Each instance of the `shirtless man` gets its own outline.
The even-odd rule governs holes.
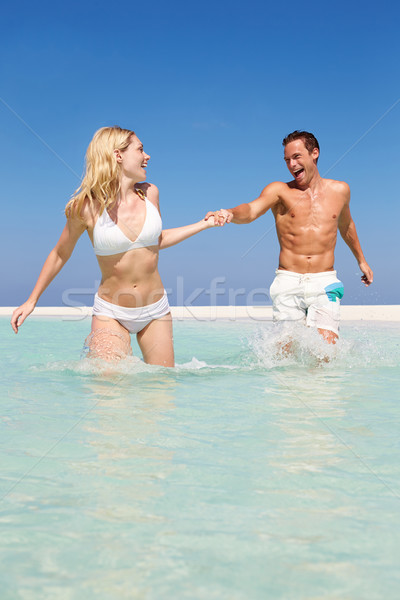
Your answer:
[[[334,267],[334,253],[338,228],[342,237],[353,253],[363,274],[361,279],[367,287],[373,282],[373,272],[365,260],[350,211],[350,189],[346,183],[322,178],[318,171],[319,144],[313,134],[303,131],[295,131],[283,139],[285,163],[294,179],[288,183],[274,182],[265,187],[258,198],[251,202],[242,204],[233,208],[207,213],[206,220],[213,214],[217,217],[220,225],[231,222],[239,224],[250,223],[271,209],[274,215],[280,247],[279,266],[269,292],[273,303],[273,321],[305,321],[308,326],[315,327],[328,343],[335,343],[338,337],[340,300],[343,295],[343,284],[337,279]]]

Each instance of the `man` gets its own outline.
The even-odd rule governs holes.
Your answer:
[[[207,213],[206,220],[213,214],[217,217],[220,225],[231,222],[239,224],[250,223],[271,209],[274,215],[278,238],[280,245],[279,266],[269,292],[273,303],[273,321],[305,321],[308,326],[315,327],[328,343],[335,343],[338,337],[340,300],[343,295],[343,284],[337,279],[334,267],[334,253],[338,228],[342,237],[353,253],[363,274],[361,279],[367,287],[373,282],[373,272],[365,260],[350,211],[350,189],[346,183],[322,178],[318,171],[319,145],[314,135],[304,131],[295,131],[283,139],[285,163],[294,179],[288,183],[274,182],[265,187],[258,198],[251,202],[239,205],[234,208]]]

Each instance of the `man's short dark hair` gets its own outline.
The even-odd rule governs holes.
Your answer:
[[[301,139],[310,154],[314,148],[320,149],[319,144],[315,136],[311,132],[295,130],[284,138],[282,144],[285,148],[288,143],[293,141]]]

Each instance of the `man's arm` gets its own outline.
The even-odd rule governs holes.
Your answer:
[[[355,224],[351,216],[350,207],[350,189],[347,184],[343,184],[345,187],[346,202],[341,212],[338,225],[341,236],[352,252],[358,263],[359,267],[363,274],[361,279],[366,286],[369,286],[373,281],[373,272],[366,261],[361,248],[357,233]]]
[[[212,216],[214,216],[220,226],[232,222],[238,224],[244,224],[252,222],[264,214],[279,202],[281,189],[284,184],[280,182],[274,182],[265,187],[258,198],[249,203],[244,203],[230,209],[221,209],[218,211],[210,211],[205,215],[205,220]]]

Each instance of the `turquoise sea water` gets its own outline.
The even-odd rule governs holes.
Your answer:
[[[79,358],[89,322],[30,318],[15,337],[6,318],[1,320],[1,394],[0,581],[1,599],[173,599],[235,600],[282,599],[367,600],[398,599],[400,587],[400,324],[355,323],[342,325],[340,342],[335,349],[328,349],[313,332],[302,328],[294,333],[293,355],[284,359],[277,354],[277,332],[271,323],[237,322],[179,322],[175,324],[176,369],[150,368],[134,357],[111,369]]]

